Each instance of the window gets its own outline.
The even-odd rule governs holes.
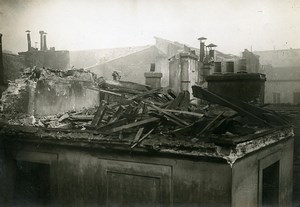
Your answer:
[[[280,102],[280,93],[273,93],[273,103],[275,104],[279,104]]]
[[[21,161],[17,160],[16,163],[16,178],[15,183],[14,204],[17,206],[46,206],[50,204],[50,164],[32,163],[34,162]]]
[[[295,92],[294,95],[294,104],[300,104],[300,92]]]
[[[263,168],[262,183],[262,206],[265,207],[271,206],[273,207],[277,207],[279,202],[279,161],[275,162],[275,163],[264,169]]]

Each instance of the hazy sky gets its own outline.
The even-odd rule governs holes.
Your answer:
[[[219,50],[227,53],[238,54],[245,48],[256,50],[263,50],[300,48],[300,0],[177,0],[46,0],[0,0],[0,31],[3,35],[3,48],[14,52],[25,51],[27,47],[25,30],[31,30],[32,43],[39,42],[39,29],[48,32],[47,42],[48,46],[54,46],[58,49],[78,50],[83,49],[121,47],[154,44],[153,35],[197,47],[199,44],[197,38],[203,36],[208,38],[207,42],[217,44]]]

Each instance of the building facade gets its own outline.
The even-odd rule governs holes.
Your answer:
[[[265,102],[275,104],[289,104],[296,105],[300,104],[300,49],[291,49],[287,50],[260,51],[253,52],[260,56],[260,61],[261,67],[260,72],[266,74],[267,82],[266,80],[265,97]]]

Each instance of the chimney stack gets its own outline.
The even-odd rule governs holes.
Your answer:
[[[28,50],[29,51],[31,51],[31,43],[30,30],[26,30],[27,36]]]
[[[44,37],[43,35],[44,40],[43,44],[43,48],[46,52],[47,48],[46,37],[46,34],[48,33],[44,32]]]
[[[39,31],[40,37],[40,50],[43,51],[44,50],[43,37],[44,31]]]
[[[0,85],[4,85],[4,70],[3,59],[2,44],[2,35],[0,32]]]
[[[200,62],[203,62],[204,61],[205,53],[205,45],[204,41],[208,38],[202,37],[198,38],[198,39],[200,42],[200,56],[199,54],[200,58]]]
[[[150,72],[145,72],[144,74],[145,80],[145,84],[151,86],[151,88],[156,89],[156,88],[160,88],[161,86],[161,82],[162,74],[163,73],[155,72],[155,64],[153,63],[151,63],[150,68]]]
[[[238,64],[238,73],[247,73],[247,59],[239,59]]]

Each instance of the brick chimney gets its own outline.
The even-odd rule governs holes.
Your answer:
[[[266,78],[264,74],[254,73],[232,73],[230,69],[230,73],[222,74],[214,74],[209,76],[208,75],[206,79],[208,83],[208,90],[226,98],[237,99],[248,102],[251,101],[259,101],[259,103],[264,103],[264,94],[265,84]],[[227,70],[228,72],[228,67]]]
[[[155,88],[159,88],[161,87],[161,83],[162,73],[156,72],[155,71],[155,65],[153,62],[150,66],[150,72],[148,72],[144,73],[145,79],[145,84],[151,86],[154,90]]]

